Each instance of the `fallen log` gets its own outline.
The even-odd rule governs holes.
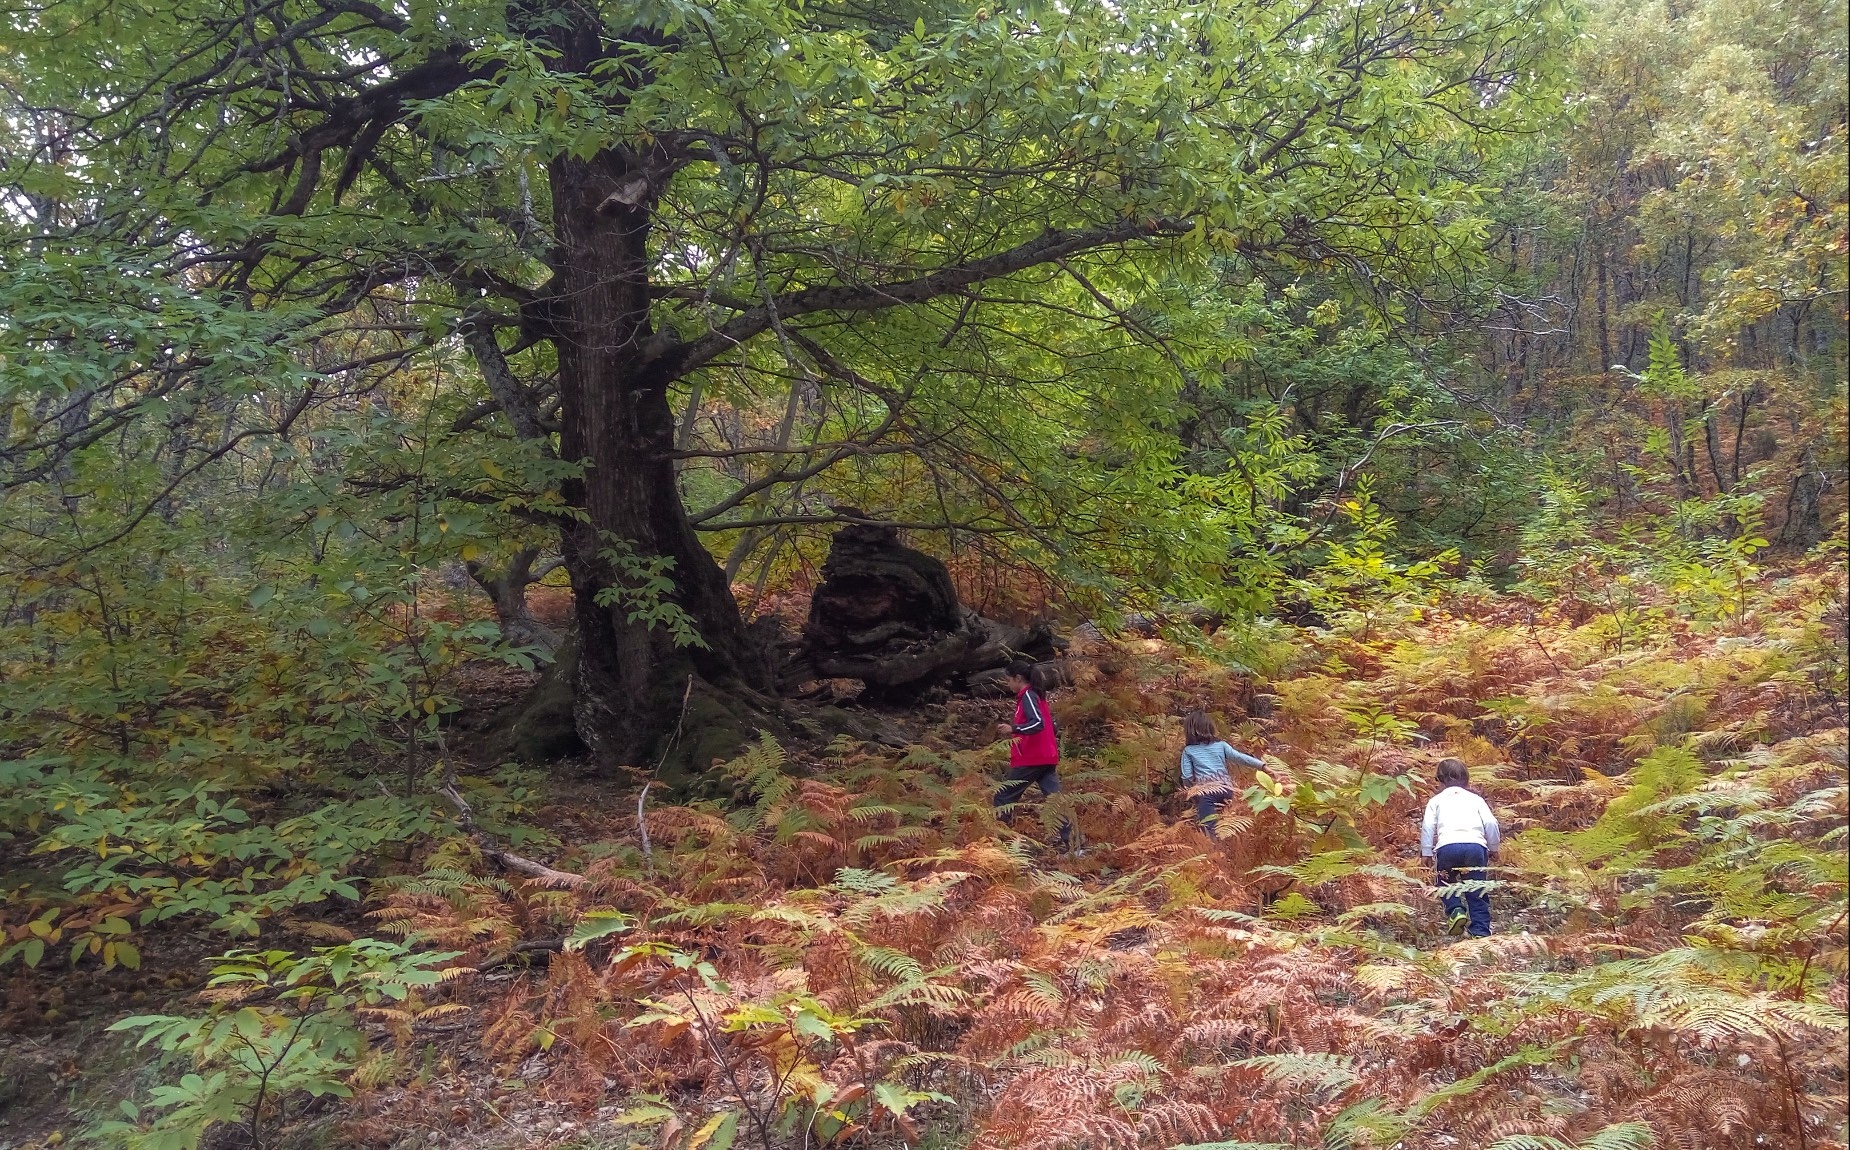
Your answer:
[[[984,617],[960,604],[948,570],[940,560],[900,543],[896,527],[858,523],[837,531],[822,570],[823,579],[813,593],[797,666],[802,679],[853,679],[866,683],[868,699],[904,699],[940,684],[1000,666],[1020,657],[1050,657],[1056,644],[1050,626],[1021,627]]]
[[[504,869],[527,877],[544,886],[555,889],[566,889],[578,887],[588,881],[586,876],[560,871],[502,849],[489,835],[477,826],[471,805],[463,798],[453,782],[447,782],[439,791],[455,810],[458,825],[477,845],[483,855]]]

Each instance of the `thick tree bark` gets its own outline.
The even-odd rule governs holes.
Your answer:
[[[573,587],[580,640],[575,709],[579,731],[598,766],[647,765],[663,732],[672,725],[690,673],[718,688],[768,688],[768,661],[753,647],[720,569],[700,542],[681,502],[673,460],[675,423],[668,399],[669,376],[653,369],[642,348],[650,335],[647,243],[655,196],[652,184],[667,168],[648,157],[608,149],[586,160],[562,155],[549,164],[557,254],[550,318],[558,354],[561,406],[561,456],[587,466],[561,493],[586,516],[562,528],[563,554]],[[667,559],[672,603],[693,622],[705,647],[678,647],[669,629],[630,619],[637,605],[623,593],[638,586],[637,572],[609,558],[613,549],[645,561]],[[551,33],[568,71],[589,72],[603,51],[598,31],[582,13],[570,30]]]

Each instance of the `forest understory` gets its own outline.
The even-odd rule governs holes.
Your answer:
[[[1442,605],[1406,603],[1340,631],[1265,622],[1072,646],[1054,708],[1066,736],[1065,790],[1013,833],[992,818],[989,795],[1003,764],[992,728],[1007,700],[965,698],[882,714],[912,745],[757,746],[724,768],[734,803],[641,804],[637,783],[475,763],[460,740],[427,783],[451,771],[494,839],[565,873],[553,881],[502,870],[453,825],[374,851],[362,898],[302,907],[262,932],[275,955],[369,937],[416,943],[441,979],[404,979],[404,954],[349,960],[402,995],[353,1005],[354,1041],[321,1052],[353,1092],[277,1090],[263,1146],[698,1148],[810,1145],[1035,1148],[1218,1146],[1829,1147],[1845,1144],[1845,592],[1840,547],[1768,573],[1729,621],[1703,626],[1662,607],[1619,618],[1599,605],[1452,587]],[[268,1034],[294,1017],[277,970],[201,990],[213,944],[178,926],[148,930],[142,966],[71,979],[53,966],[8,971],[5,1146],[42,1147],[70,1140],[188,1068],[103,1028],[130,1011],[237,1020]],[[1509,835],[1492,896],[1496,933],[1483,941],[1449,939],[1417,850],[1418,818],[1438,757],[1463,757]],[[1214,841],[1195,828],[1174,777],[1181,713],[1198,704],[1220,715],[1233,742],[1267,760]],[[519,691],[519,674],[470,668],[473,697],[487,707]],[[1081,828],[1082,856],[1043,846],[1058,817]],[[249,1144],[234,1107],[206,1144]],[[303,998],[310,1018],[340,1008]]]

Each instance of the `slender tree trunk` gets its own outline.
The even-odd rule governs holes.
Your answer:
[[[1609,324],[1608,271],[1605,247],[1602,243],[1596,247],[1596,260],[1595,265],[1597,326],[1600,360],[1596,366],[1598,373],[1603,374],[1611,369],[1613,363],[1611,337]]]
[[[1746,427],[1753,404],[1759,397],[1759,384],[1753,383],[1737,391],[1737,410],[1729,468],[1731,488],[1739,485],[1742,477],[1742,454]]]
[[[1721,461],[1715,415],[1713,410],[1705,410],[1703,418],[1703,429],[1704,443],[1711,472],[1718,494],[1728,494],[1731,490],[1731,484]]]
[[[566,484],[562,493],[586,518],[562,528],[562,553],[572,582],[581,644],[574,693],[578,731],[600,767],[646,764],[659,738],[673,725],[691,673],[717,688],[763,688],[769,677],[765,660],[749,640],[736,604],[715,562],[699,541],[680,499],[673,456],[676,428],[665,379],[650,371],[640,349],[650,333],[647,241],[655,195],[649,158],[609,149],[586,160],[564,155],[549,164],[557,254],[552,322],[558,357],[561,404],[561,456],[587,465],[582,477]],[[630,617],[648,604],[634,597],[647,570],[663,562],[673,586],[667,600],[691,621],[705,647],[678,647],[669,629]],[[562,49],[564,70],[589,71],[603,52],[598,29],[581,13],[572,28],[548,35]]]
[[[560,637],[533,615],[527,601],[526,588],[557,565],[551,564],[536,576],[531,567],[540,554],[538,547],[521,548],[500,572],[492,571],[473,561],[466,563],[467,573],[491,599],[504,640],[515,646],[539,646],[550,656],[559,646]]]
[[[1690,493],[1681,466],[1683,451],[1682,424],[1679,412],[1674,402],[1667,405],[1665,413],[1665,422],[1668,435],[1668,459],[1680,494],[1687,498]]]

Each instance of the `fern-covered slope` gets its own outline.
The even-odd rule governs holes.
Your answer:
[[[903,754],[848,745],[794,761],[769,742],[730,766],[743,807],[649,807],[646,856],[628,805],[603,811],[603,842],[575,841],[555,864],[588,876],[569,892],[512,886],[486,876],[461,839],[439,851],[426,878],[390,886],[378,927],[465,952],[460,963],[493,972],[469,989],[487,1059],[523,1084],[469,1107],[470,1143],[550,1141],[497,1123],[541,1098],[568,1103],[594,1145],[694,1146],[724,1135],[796,1146],[805,1140],[1007,1148],[1233,1146],[1827,1146],[1843,1144],[1845,753],[1841,577],[1823,567],[1774,580],[1730,626],[1703,625],[1667,611],[1618,646],[1611,619],[1499,596],[1461,597],[1368,637],[1264,627],[1091,653],[1055,705],[1068,730],[1067,789],[1042,817],[1076,816],[1088,853],[1064,858],[996,827],[987,806],[1000,748],[968,745],[990,716],[980,703],[940,709]],[[1461,755],[1511,833],[1493,899],[1499,933],[1481,942],[1446,939],[1417,854],[1417,820],[1437,757]],[[1269,766],[1218,843],[1188,826],[1172,780],[1180,710],[1205,700]],[[380,1092],[353,1131],[374,1138],[448,1111],[442,1090]],[[524,941],[564,939],[548,964],[503,982]]]

